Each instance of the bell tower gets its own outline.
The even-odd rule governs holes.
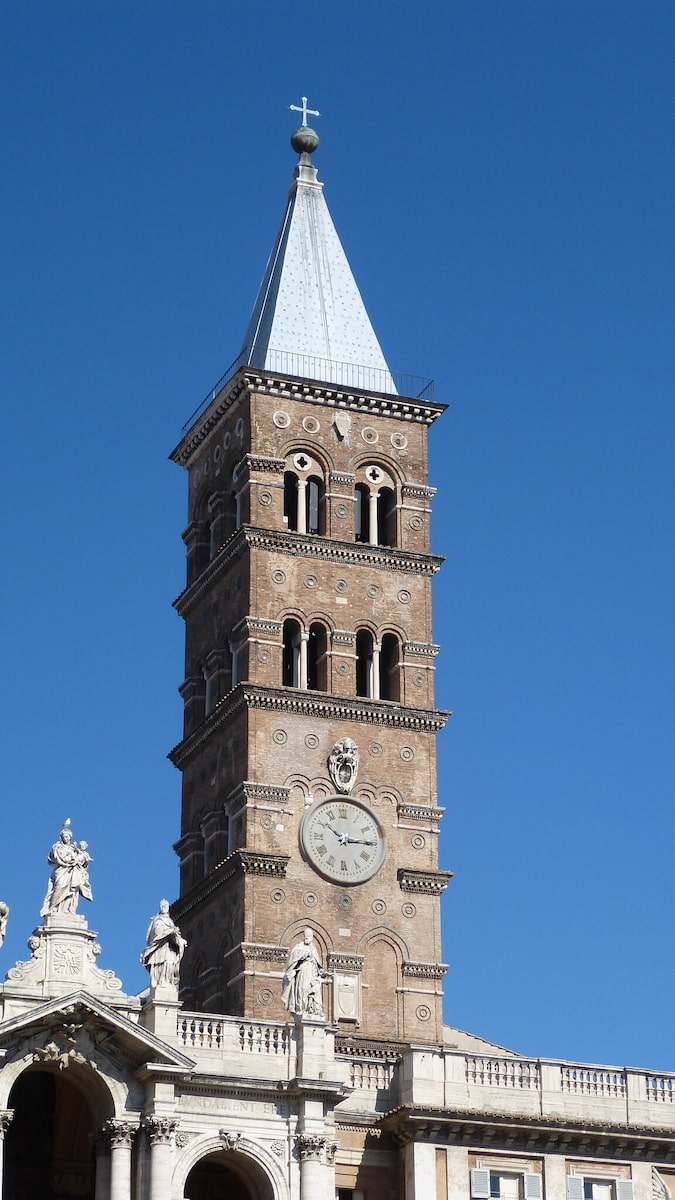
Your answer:
[[[318,144],[303,101],[303,125],[290,140],[299,157],[285,213],[249,323],[241,354],[191,418],[171,458],[188,471],[187,585],[175,604],[186,625],[183,739],[170,755],[183,776],[179,898],[171,909],[189,943],[183,963],[181,996],[192,1009],[282,1020],[281,979],[290,947],[310,928],[324,968],[323,1002],[327,1018],[349,1037],[437,1043],[442,1038],[440,898],[451,873],[439,869],[435,737],[448,715],[434,708],[431,579],[442,561],[430,553],[427,429],[445,407],[433,401],[428,381],[397,377],[387,365],[329,214],[311,157]]]

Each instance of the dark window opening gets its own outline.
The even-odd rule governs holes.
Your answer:
[[[284,472],[284,508],[283,512],[285,524],[290,531],[297,531],[298,501],[298,483],[297,476],[292,472]]]
[[[282,682],[283,686],[300,687],[300,625],[296,619],[287,619],[283,625],[283,645]]]
[[[400,663],[399,640],[395,635],[388,633],[382,637],[380,656],[380,698],[395,701],[400,700]]]
[[[373,697],[373,637],[369,630],[362,629],[357,632],[356,639],[356,694],[365,697]]]
[[[369,540],[369,501],[370,491],[367,485],[362,483],[357,483],[355,490],[356,503],[355,506],[355,540],[366,544]]]
[[[396,544],[396,499],[394,491],[390,488],[384,486],[379,492],[377,499],[377,541],[380,546],[392,546]]]
[[[310,624],[307,652],[308,659],[307,666],[308,677],[307,687],[311,689],[323,691],[327,691],[327,636],[325,627],[320,622]]]

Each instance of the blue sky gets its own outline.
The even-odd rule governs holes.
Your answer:
[[[0,895],[13,907],[0,970],[24,955],[49,875],[44,857],[66,814],[90,845],[95,901],[86,914],[128,991],[145,986],[137,952],[160,896],[175,897],[180,778],[164,757],[181,733],[182,627],[170,604],[183,586],[184,478],[167,459],[182,423],[237,353],[294,170],[289,105],[304,93],[323,112],[316,163],[335,222],[391,367],[436,378],[436,396],[451,407],[432,432],[435,550],[448,556],[436,590],[439,704],[455,712],[439,746],[439,794],[446,809],[441,860],[456,873],[444,900],[447,1020],[529,1054],[675,1070],[671,1035],[674,805],[673,341],[675,10],[670,0],[482,0],[239,6],[180,0],[5,0],[0,18],[4,109],[2,382],[5,399],[4,836],[0,853]]]

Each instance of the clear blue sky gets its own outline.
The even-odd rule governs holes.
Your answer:
[[[288,106],[304,92],[323,113],[316,161],[332,213],[391,367],[434,377],[449,411],[433,430],[434,548],[448,557],[437,587],[438,703],[455,711],[440,745],[439,800],[446,806],[441,863],[456,872],[444,901],[447,1020],[529,1054],[675,1069],[672,1035],[675,790],[673,487],[675,6],[668,0],[457,0],[228,5],[219,0],[4,0],[0,22],[4,113],[2,381],[5,404],[4,787],[0,896],[13,907],[1,971],[25,953],[48,877],[44,856],[66,814],[91,847],[94,903],[86,912],[103,945],[102,966],[115,968],[131,992],[146,985],[137,955],[160,896],[175,897],[180,778],[164,757],[181,733],[182,626],[170,605],[183,586],[184,477],[166,458],[186,417],[237,353],[293,173]]]

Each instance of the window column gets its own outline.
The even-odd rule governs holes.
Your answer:
[[[5,1138],[14,1114],[12,1110],[0,1110],[0,1195],[4,1194],[3,1191],[4,1165],[4,1146]]]
[[[378,491],[371,489],[368,496],[368,543],[374,545],[378,545]]]

